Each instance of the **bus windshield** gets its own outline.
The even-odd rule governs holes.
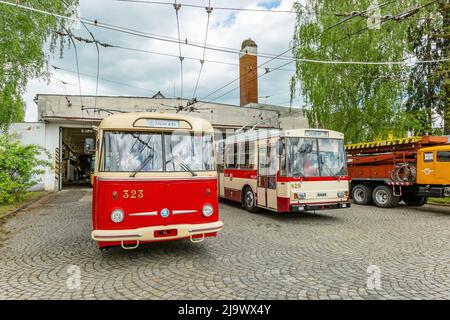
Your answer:
[[[291,137],[287,139],[287,172],[288,176],[299,177],[340,176],[347,175],[347,168],[343,140],[339,139],[315,138],[299,138]]]
[[[112,172],[132,172],[136,171],[145,172],[182,171],[207,171],[214,170],[213,155],[213,142],[212,135],[194,135],[189,133],[181,134],[166,134],[151,132],[131,132],[105,131],[103,135],[103,171]]]

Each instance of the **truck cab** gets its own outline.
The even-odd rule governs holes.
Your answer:
[[[450,145],[445,145],[441,146],[436,146],[423,148],[418,151],[417,158],[417,183],[425,185],[446,185],[450,186]]]

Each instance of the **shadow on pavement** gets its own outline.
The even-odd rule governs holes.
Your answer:
[[[248,214],[256,216],[261,216],[272,219],[278,221],[337,221],[335,222],[342,220],[338,217],[330,215],[331,212],[339,211],[345,214],[345,209],[332,210],[312,211],[297,212],[285,213],[278,213],[270,210],[262,209],[257,213],[250,213],[245,210],[239,203],[229,200],[225,199],[220,199],[219,203],[236,208],[236,209],[241,210],[244,214]]]
[[[117,257],[131,255],[141,255],[139,254],[147,255],[176,256],[180,257],[181,256],[191,257],[194,255],[204,255],[208,250],[204,247],[203,243],[193,243],[188,239],[158,242],[140,244],[138,248],[130,250],[126,250],[119,246],[111,247],[105,250],[99,250],[99,255],[101,254],[105,257]],[[205,242],[214,238],[205,238]]]

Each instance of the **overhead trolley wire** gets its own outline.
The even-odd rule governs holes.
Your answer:
[[[268,72],[262,74],[253,78],[248,81],[249,83],[258,79],[262,77],[271,72],[276,71],[281,68],[285,66],[291,62],[287,62],[277,67],[272,69]],[[211,103],[211,102],[221,98],[229,94],[230,93],[235,91],[239,89],[240,87],[238,86],[234,88],[215,98],[207,102],[207,103]]]
[[[183,98],[183,62],[184,58],[182,55],[181,45],[180,28],[179,18],[178,14],[180,9],[181,9],[181,5],[177,4],[177,0],[174,0],[173,6],[175,10],[176,16],[177,27],[178,39],[179,54],[180,66],[180,97]]]
[[[366,13],[374,9],[375,8],[381,8],[385,6],[398,1],[399,0],[395,0],[391,1],[388,1],[374,7],[370,7],[367,9],[363,11],[356,11],[351,13],[351,15],[326,28],[322,33],[322,34],[332,29],[333,28],[338,26],[356,17],[361,16]]]
[[[269,9],[259,8],[253,8],[233,7],[212,7],[216,10],[231,11],[238,11],[255,12],[278,13],[299,13],[313,15],[315,13],[299,11],[291,10]],[[114,0],[118,2],[139,3],[143,4],[164,5],[173,5],[169,2],[157,1],[149,1],[141,0],[143,1],[133,0]],[[200,8],[204,9],[206,7],[199,5],[183,3],[180,3],[183,7]]]
[[[391,20],[403,19],[408,18],[413,15],[420,11],[420,10],[429,6],[437,2],[438,2],[438,0],[434,0],[420,6],[417,6],[406,11],[392,16],[388,16],[384,18],[380,21],[380,24]],[[365,31],[370,29],[368,25],[365,27],[360,29],[355,32],[340,39],[335,42],[339,42],[344,40],[349,39],[353,36],[360,34]]]
[[[207,19],[205,35],[204,46],[203,51],[202,58],[200,61],[200,68],[195,86],[193,93],[192,99],[196,98],[196,94],[200,78],[203,68],[205,60],[206,47],[209,27],[210,15],[212,11],[210,0],[208,0],[208,6],[205,8],[207,13]]]
[[[90,20],[85,18],[81,19],[60,15],[26,6],[20,5],[6,1],[0,0],[0,4],[4,4],[27,10],[33,11],[75,21],[82,21],[89,25],[121,32],[123,32],[138,36],[157,40],[166,41],[204,48],[204,45],[198,45],[188,41],[182,42],[175,40],[166,39],[149,36],[135,32],[128,31],[120,29],[120,27],[110,27],[95,20]],[[256,56],[269,59],[268,63],[274,59],[304,62],[322,63],[359,64],[370,64],[379,65],[384,64],[386,65],[407,63],[403,61],[397,62],[387,61],[381,62],[359,61],[342,61],[322,60],[299,58],[287,57],[282,55],[262,54],[256,54]],[[239,54],[239,50],[229,50],[206,46],[206,49],[235,54]],[[432,60],[422,62],[427,63],[443,61],[449,60],[447,59],[436,61]],[[291,48],[285,52],[285,53],[292,49]],[[419,61],[414,63],[420,63]],[[432,2],[438,1],[436,0]]]
[[[130,88],[137,89],[150,93],[151,91],[149,89],[137,86],[131,85],[126,83],[113,80],[100,77],[99,76],[99,80],[100,80],[113,83],[118,85],[125,86]],[[56,70],[59,70],[70,73],[78,74],[78,73],[79,72],[60,67],[52,64],[51,66]],[[96,79],[96,75],[91,74],[83,73],[80,72],[79,74],[84,76]],[[170,96],[166,97],[172,98],[174,98]],[[152,90],[155,91],[156,93],[156,90]]]
[[[400,61],[368,62],[370,61],[350,61],[322,60],[302,58],[293,58],[292,61],[305,62],[317,63],[326,64],[345,64],[356,65],[354,64],[363,65],[385,65],[406,64],[408,63],[407,59]],[[245,75],[240,75],[238,78],[231,81],[219,88],[213,91],[202,99],[201,100],[205,99],[235,82],[241,79]],[[257,67],[261,67],[265,65],[275,59],[281,59],[280,57],[294,48],[291,46],[280,54],[270,59]],[[413,63],[417,63],[430,63],[437,62],[446,61],[450,60],[448,57],[443,59],[424,61],[417,61]],[[249,81],[250,82],[255,80],[267,74],[271,71],[277,70],[286,65],[286,63],[272,70],[267,69],[265,73]],[[239,88],[235,88],[222,95],[211,100],[208,102],[211,102],[224,96],[229,93],[234,91]],[[388,1],[375,7],[381,7],[396,1]],[[340,24],[339,21],[337,24],[333,25],[322,32],[323,33]],[[438,0],[435,0],[430,3],[423,6],[424,7],[429,5]]]

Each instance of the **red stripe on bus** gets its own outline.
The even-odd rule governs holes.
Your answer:
[[[224,172],[224,176],[226,177],[241,178],[252,179],[256,179],[257,177],[257,170],[251,169],[225,169]]]
[[[350,180],[348,176],[342,176],[338,177],[332,176],[307,177],[301,177],[297,178],[280,176],[278,170],[277,175],[277,182],[290,182],[313,181],[336,181],[341,180],[346,181]],[[257,170],[251,169],[224,169],[224,177],[242,178],[251,179],[256,179],[258,175]]]

